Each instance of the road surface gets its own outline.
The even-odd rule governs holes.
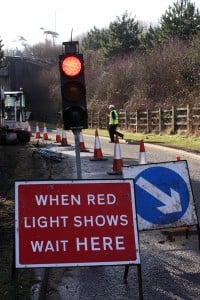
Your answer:
[[[155,230],[155,231],[139,232],[142,276],[143,294],[144,299],[151,300],[167,300],[171,299],[184,300],[192,300],[200,299],[200,262],[199,241],[196,229],[192,228],[189,234],[189,238],[186,238],[186,230],[180,230],[176,232]],[[89,267],[78,267],[52,268],[48,269],[49,276],[46,299],[51,300],[87,300],[115,299],[120,300],[139,299],[139,291],[137,266],[130,266],[127,283],[123,282],[124,266],[91,266]],[[87,151],[80,154],[81,158],[81,170],[83,179],[104,179],[121,178],[121,175],[108,175],[112,170],[115,144],[110,144],[107,138],[100,137],[100,142],[103,155],[107,160],[101,161],[91,161],[90,159],[94,153],[95,137],[84,135],[84,141]],[[187,160],[198,218],[200,218],[200,202],[199,198],[200,186],[200,179],[199,175],[200,165],[199,155],[194,154],[183,151],[145,143],[145,153],[148,163],[159,163],[169,161],[175,161],[178,155],[183,160]],[[49,179],[52,180],[77,178],[77,169],[75,153],[73,148],[74,142],[74,135],[68,134],[68,142],[73,147],[59,147],[52,143],[46,146],[49,149],[54,150],[60,153],[65,157],[62,163],[56,164],[46,163],[49,170]],[[120,144],[121,152],[124,165],[139,165],[139,143],[128,144],[123,141]],[[36,284],[32,289],[31,300],[41,299],[40,286]],[[36,278],[40,281],[43,275],[40,269],[35,269]]]

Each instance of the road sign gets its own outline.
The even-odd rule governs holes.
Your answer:
[[[16,243],[16,264],[17,268],[34,267],[57,266],[111,265],[128,264],[140,264],[137,228],[133,180],[94,180],[52,181],[20,182],[15,183],[16,194],[15,203],[16,210],[15,213],[16,225],[15,229]]]
[[[142,165],[123,168],[123,178],[133,178],[135,181],[136,203],[138,218],[138,226],[139,230],[153,229],[167,227],[173,227],[185,225],[197,225],[197,219],[190,182],[188,169],[186,161],[177,161],[175,162],[170,162],[155,164]]]

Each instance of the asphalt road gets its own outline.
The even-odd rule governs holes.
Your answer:
[[[191,228],[189,232],[189,236],[187,239],[185,230],[178,230],[175,232],[171,230],[163,231],[158,230],[154,231],[139,232],[143,298],[149,300],[167,300],[171,299],[184,300],[200,299],[200,258],[199,241],[196,228]],[[81,300],[88,300],[115,299],[120,300],[139,299],[139,282],[137,266],[133,265],[129,269],[127,284],[123,282],[124,266],[96,266],[53,268],[48,269],[49,276],[46,299],[51,300]],[[121,178],[121,175],[111,175],[107,173],[112,172],[114,152],[114,144],[108,143],[108,139],[100,137],[101,148],[104,156],[108,160],[102,161],[91,161],[90,158],[93,157],[95,138],[90,136],[84,136],[84,142],[88,152],[81,152],[80,156],[81,158],[81,173],[83,179],[104,179]],[[149,144],[145,143],[145,153],[148,163],[159,163],[169,161],[175,161],[178,155],[183,160],[187,160],[198,218],[200,218],[200,202],[199,198],[200,186],[199,172],[200,168],[200,160],[198,155],[182,151]],[[46,146],[48,149],[57,151],[65,157],[61,163],[57,164],[48,164],[50,180],[77,178],[77,164],[74,149],[73,150],[74,140],[73,136],[69,133],[68,141],[73,147],[57,147],[53,142]],[[122,158],[125,165],[139,165],[139,147],[138,143],[128,144],[123,141],[120,144]],[[32,294],[31,299],[38,300],[40,296],[39,289],[39,285],[32,286]],[[43,275],[41,269],[35,269],[36,278],[40,281]]]

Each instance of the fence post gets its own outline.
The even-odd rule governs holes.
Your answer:
[[[188,104],[187,107],[187,133],[190,133],[190,108]]]
[[[175,106],[172,106],[172,117],[171,115],[172,121],[172,132],[174,135],[175,131],[175,126],[176,128],[175,123]]]
[[[138,133],[138,121],[139,119],[138,114],[138,110],[136,110],[136,120],[135,118],[136,125],[135,123],[136,127],[136,133]]]
[[[150,113],[149,115],[149,111],[147,108],[146,120],[147,124],[147,127],[146,128],[148,134],[150,131],[150,121],[149,117]]]
[[[125,109],[125,127],[127,131],[128,129],[128,124],[127,115],[127,111]]]
[[[159,108],[158,113],[158,129],[159,133],[161,133],[163,129],[163,125],[162,114],[162,108]]]

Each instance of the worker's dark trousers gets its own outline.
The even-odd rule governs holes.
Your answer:
[[[118,125],[109,125],[108,132],[109,130],[110,141],[113,142],[114,142],[114,136],[116,135],[122,138],[123,138],[123,134],[119,132],[116,130]]]

